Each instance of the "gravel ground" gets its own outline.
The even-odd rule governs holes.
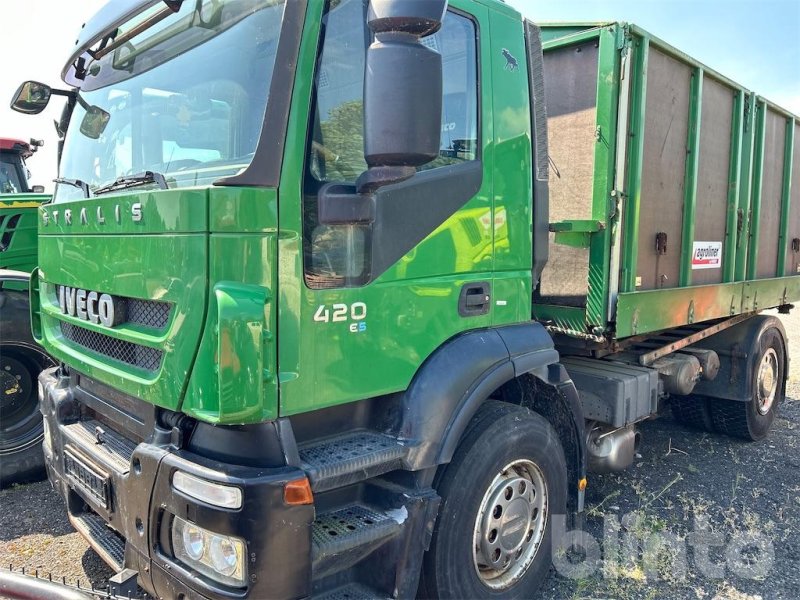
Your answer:
[[[614,599],[764,600],[797,598],[800,585],[800,360],[800,310],[783,319],[792,343],[790,354],[793,359],[786,402],[767,441],[753,444],[683,428],[668,417],[644,424],[641,454],[632,468],[618,474],[591,477],[587,493],[586,531],[593,541],[587,542],[585,554],[558,554],[559,574],[554,573],[544,586],[542,599]],[[0,564],[37,569],[102,586],[112,573],[66,521],[65,506],[46,481],[0,491]],[[597,561],[601,547],[607,561]]]

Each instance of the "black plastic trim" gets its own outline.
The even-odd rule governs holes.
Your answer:
[[[409,452],[406,461],[408,469],[419,470],[450,461],[465,429],[480,405],[505,383],[527,372],[546,376],[549,365],[558,363],[559,357],[551,338],[542,325],[532,322],[492,329],[474,330],[458,336],[445,343],[430,356],[418,371],[404,395],[403,402],[404,409],[400,436],[416,444]]]
[[[376,193],[376,216],[372,236],[373,241],[371,275],[370,280],[376,279],[428,236],[432,232],[454,214],[478,193],[483,179],[483,163],[477,160],[420,172],[409,180],[379,189]]]
[[[288,0],[285,5],[281,34],[277,50],[267,106],[259,140],[252,161],[244,171],[234,176],[223,178],[213,183],[219,186],[245,186],[278,188],[282,165],[296,70],[307,7],[307,0]]]
[[[760,345],[763,332],[770,327],[775,327],[780,333],[787,351],[784,372],[789,373],[789,356],[786,332],[781,321],[774,316],[766,315],[758,315],[735,326],[700,341],[689,347],[714,350],[718,354],[720,361],[720,369],[718,375],[712,380],[700,379],[694,389],[694,394],[743,402],[751,401],[754,387],[753,377],[756,372],[755,363],[761,350]]]
[[[129,470],[121,470],[96,446],[71,436],[66,424],[81,418],[93,399],[58,368],[44,370],[39,378],[45,394],[39,406],[49,426],[49,445],[45,445],[45,462],[50,480],[56,490],[67,502],[70,514],[75,516],[87,511],[87,506],[126,540],[124,566],[138,572],[140,585],[154,597],[219,598],[302,598],[310,593],[311,571],[310,537],[315,507],[311,505],[289,506],[284,503],[284,486],[286,482],[305,478],[305,473],[295,466],[285,466],[298,453],[289,422],[280,420],[271,425],[275,431],[269,432],[257,427],[243,432],[237,428],[217,428],[226,431],[220,438],[201,430],[198,438],[204,450],[227,456],[241,456],[245,445],[287,445],[285,451],[271,453],[281,467],[248,466],[220,461],[176,448],[172,442],[186,417],[154,409],[138,411],[103,398],[104,404],[95,404],[105,418],[121,430],[130,433],[131,417],[117,414],[110,410],[114,405],[142,418],[153,428],[147,440],[134,447]],[[242,537],[247,543],[249,577],[244,588],[229,588],[197,574],[174,559],[170,545],[169,527],[175,514],[212,531]],[[178,469],[205,479],[241,487],[244,505],[238,510],[224,509],[190,497],[171,488],[172,474]],[[68,482],[63,457],[68,442],[80,453],[84,461],[106,473],[113,502],[107,507]],[[235,448],[230,441],[239,440]]]

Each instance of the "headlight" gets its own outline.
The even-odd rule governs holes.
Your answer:
[[[214,536],[212,538],[210,551],[211,559],[215,569],[226,576],[232,575],[235,571],[239,561],[239,553],[230,538],[225,538]]]
[[[183,527],[182,539],[184,548],[189,558],[196,560],[200,560],[204,554],[205,548],[205,538],[202,531],[194,525],[188,524]]]
[[[242,539],[213,533],[175,516],[172,526],[172,544],[175,557],[188,566],[216,581],[225,584],[235,586],[243,586],[246,580],[245,563],[245,546]]]

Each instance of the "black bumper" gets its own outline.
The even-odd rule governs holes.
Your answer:
[[[141,444],[128,440],[122,433],[93,419],[99,415],[85,408],[92,405],[70,378],[57,375],[57,369],[49,369],[40,374],[41,391],[40,404],[47,428],[44,447],[48,475],[54,488],[66,499],[71,520],[106,562],[116,569],[129,568],[138,572],[139,586],[158,598],[301,598],[310,595],[311,573],[311,526],[315,517],[313,505],[291,506],[284,503],[284,484],[306,477],[297,467],[254,468],[224,463],[176,447],[169,431],[157,431]],[[182,565],[172,554],[170,532],[175,515],[213,532],[240,537],[246,541],[247,587],[230,589]],[[219,508],[189,497],[171,488],[172,475],[177,469],[206,479],[238,486],[243,490],[243,507],[236,510]],[[100,426],[99,443],[92,435]],[[105,523],[114,533],[99,526]]]

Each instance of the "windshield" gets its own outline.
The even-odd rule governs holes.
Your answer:
[[[286,0],[184,0],[178,12],[163,19],[88,65],[66,136],[60,171],[61,178],[86,182],[92,191],[119,178],[149,171],[164,174],[168,188],[207,185],[222,177],[235,175],[247,166],[253,157],[263,123]],[[79,186],[58,184],[54,201],[79,200],[85,196]],[[116,31],[118,36],[135,29],[165,7],[160,3]],[[98,108],[110,116],[99,136],[87,126]]]
[[[4,152],[0,154],[0,194],[9,194],[20,193],[26,191],[24,183],[20,176],[19,157],[17,154]]]

